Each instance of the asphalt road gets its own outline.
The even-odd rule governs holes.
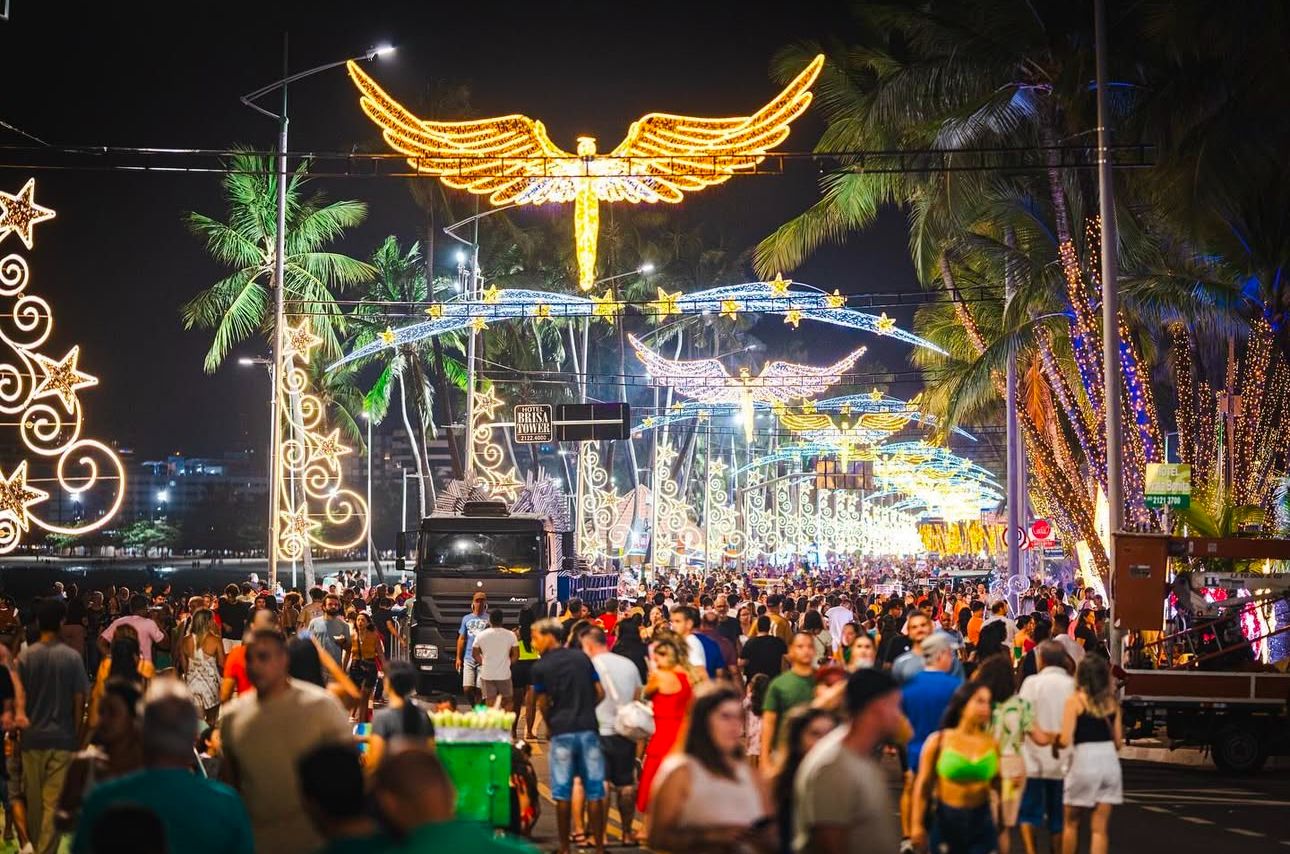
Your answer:
[[[1166,852],[1170,854],[1238,852],[1244,853],[1290,851],[1290,823],[1285,819],[1290,802],[1290,770],[1266,771],[1254,777],[1230,777],[1211,768],[1182,766],[1145,762],[1124,762],[1126,802],[1113,813],[1111,825],[1111,852]],[[534,760],[543,792],[543,812],[532,840],[544,851],[556,851],[555,812],[549,794],[544,742],[536,743]],[[612,849],[622,836],[614,809],[607,839]],[[893,792],[898,794],[898,771],[890,761],[887,768]],[[1087,829],[1079,851],[1088,851]],[[1019,838],[1014,840],[1013,852],[1023,851]],[[617,847],[617,851],[649,850]],[[1041,841],[1040,852],[1047,852],[1047,844]]]

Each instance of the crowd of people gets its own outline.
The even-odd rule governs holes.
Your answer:
[[[607,820],[616,810],[622,842],[661,850],[837,852],[860,851],[1008,852],[1019,841],[1026,851],[1074,852],[1086,821],[1091,852],[1107,851],[1109,810],[1123,798],[1118,760],[1121,732],[1106,644],[1106,614],[1096,590],[1079,588],[1077,595],[1035,581],[1015,605],[990,596],[985,580],[927,580],[899,593],[864,572],[828,577],[800,574],[753,581],[734,574],[670,578],[594,608],[571,599],[552,620],[526,612],[508,629],[501,610],[487,611],[487,592],[480,592],[459,628],[458,663],[467,684],[519,713],[527,738],[549,739],[550,791],[557,808],[559,851],[605,847]],[[904,779],[898,812],[889,799],[882,762],[898,763]]]
[[[1106,649],[1106,615],[1096,591],[1035,583],[1010,606],[973,578],[924,579],[854,567],[827,576],[800,572],[756,580],[734,573],[665,578],[592,608],[576,599],[509,617],[480,588],[459,624],[456,654],[464,701],[515,711],[514,732],[546,754],[559,851],[605,848],[612,817],[619,843],[661,850],[815,852],[927,850],[941,852],[1075,851],[1084,822],[1094,854],[1107,851],[1109,810],[1122,799],[1118,759],[1121,729]],[[177,596],[172,590],[62,590],[19,609],[0,598],[0,689],[6,750],[6,832],[25,851],[115,852],[121,838],[142,851],[409,851],[458,841],[474,850],[531,850],[525,842],[453,819],[453,784],[437,758],[434,726],[411,664],[388,653],[400,645],[409,589],[342,579],[326,588],[276,596],[253,584],[231,585],[220,595]],[[903,779],[897,807],[887,781],[897,766]]]

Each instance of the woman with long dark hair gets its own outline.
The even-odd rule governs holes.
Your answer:
[[[647,645],[641,640],[641,618],[637,616],[630,616],[618,622],[618,637],[612,649],[614,653],[622,656],[633,662],[636,666],[643,683],[648,680],[648,662],[649,654]]]
[[[991,691],[985,684],[970,682],[959,687],[950,700],[942,721],[942,729],[928,737],[923,747],[913,794],[911,838],[917,849],[925,847],[930,834],[931,850],[948,854],[991,854],[998,849],[998,836],[992,814],[991,793],[999,784],[999,750],[991,731]],[[924,818],[931,811],[932,827],[926,827]]]
[[[427,710],[418,704],[413,695],[416,687],[416,669],[410,662],[402,660],[390,661],[385,672],[385,692],[388,702],[386,707],[376,712],[373,718],[371,734],[368,741],[368,771],[375,771],[387,753],[391,740],[402,739],[415,740],[420,747],[432,748],[435,735],[434,725]]]
[[[131,631],[124,628],[116,633],[110,647],[109,656],[101,662],[91,693],[88,717],[88,722],[91,729],[98,725],[100,706],[107,683],[114,679],[135,684],[142,693],[152,673],[152,663],[143,661],[137,636]]]
[[[515,733],[520,724],[519,708],[522,704],[524,708],[524,737],[530,741],[536,737],[533,733],[533,727],[537,722],[537,695],[533,693],[533,663],[538,660],[537,650],[533,648],[533,623],[537,620],[532,605],[520,611],[519,625],[515,627],[515,636],[520,657],[511,663],[511,689],[515,694],[515,719],[511,726],[511,738],[515,738]]]
[[[1105,854],[1109,849],[1109,819],[1113,806],[1123,803],[1122,771],[1118,754],[1123,742],[1121,711],[1116,696],[1109,663],[1099,655],[1086,655],[1078,665],[1075,675],[1076,691],[1067,699],[1059,747],[1074,746],[1071,765],[1065,777],[1063,799],[1065,814],[1063,828],[1063,854],[1076,854],[1081,823],[1089,815],[1091,828],[1090,854]]]
[[[794,781],[797,771],[808,752],[835,727],[836,721],[832,713],[825,709],[810,707],[799,707],[789,712],[785,720],[785,742],[783,762],[774,774],[771,790],[779,826],[779,851],[791,851],[794,825],[793,814]],[[765,757],[764,761],[769,762],[771,757]]]
[[[741,747],[743,724],[742,697],[733,687],[709,683],[697,690],[682,751],[671,754],[659,768],[652,801],[648,845],[655,850],[718,852],[770,852],[775,850],[771,804],[763,783],[744,759]]]

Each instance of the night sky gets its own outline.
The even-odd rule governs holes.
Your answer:
[[[293,72],[355,54],[376,43],[393,43],[398,52],[365,66],[388,91],[411,105],[419,102],[430,78],[469,83],[478,116],[521,112],[543,121],[555,143],[571,151],[577,134],[595,135],[603,152],[614,146],[634,119],[652,110],[704,115],[742,114],[757,108],[779,89],[768,73],[773,52],[798,38],[845,38],[848,22],[838,3],[801,1],[764,12],[761,4],[728,2],[544,3],[76,3],[12,0],[9,21],[0,25],[7,85],[0,120],[53,144],[222,148],[241,143],[267,150],[275,140],[275,123],[241,106],[238,96],[280,77],[282,33],[289,29]],[[265,443],[267,380],[262,372],[237,366],[235,356],[214,376],[201,371],[210,333],[181,329],[180,304],[225,274],[180,220],[189,209],[224,218],[217,176],[0,169],[0,188],[13,193],[35,173],[38,203],[58,209],[57,220],[37,226],[31,287],[55,305],[55,349],[81,343],[81,367],[99,376],[102,384],[84,395],[90,432],[135,449],[143,459],[174,451],[206,455]],[[893,209],[875,228],[786,275],[845,293],[916,291],[902,215]],[[725,217],[738,224],[734,235],[749,246],[816,198],[815,174],[804,164],[785,176],[738,178],[686,201],[688,217]],[[382,150],[342,68],[294,86],[290,103],[292,151]],[[357,198],[370,204],[369,220],[338,248],[364,258],[386,233],[415,240],[421,218],[403,179],[321,179],[314,184],[333,198]],[[811,355],[822,359],[864,342],[888,369],[907,370],[908,348],[808,323]],[[800,152],[814,145],[823,124],[813,112],[797,123],[784,148]],[[249,342],[234,355],[264,355],[263,342]],[[0,144],[27,144],[23,138],[0,128]],[[910,322],[910,310],[888,310],[904,326]],[[917,390],[909,384],[890,388],[902,398]],[[452,248],[443,242],[439,262],[447,267]],[[11,236],[0,252],[21,248]]]

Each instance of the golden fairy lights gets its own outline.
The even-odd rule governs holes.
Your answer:
[[[14,550],[33,526],[49,533],[74,536],[102,528],[116,516],[125,495],[125,471],[117,454],[99,440],[82,438],[83,416],[80,393],[99,384],[97,378],[79,369],[80,346],[73,346],[60,359],[42,351],[53,331],[52,306],[44,299],[27,290],[30,279],[30,267],[24,255],[12,253],[0,258],[0,299],[12,302],[0,311],[9,321],[0,325],[0,340],[8,349],[7,357],[0,361],[0,413],[17,417],[22,448],[33,456],[21,459],[8,472],[0,471],[0,554]],[[55,211],[35,203],[36,181],[30,178],[16,194],[0,192],[0,241],[13,232],[28,250],[34,246],[34,226],[55,217]],[[101,515],[65,526],[46,520],[40,513],[56,490],[87,507],[93,506],[84,497],[99,492],[106,494]],[[50,473],[33,476],[33,468],[47,468]]]
[[[810,88],[822,68],[823,56],[818,56],[780,94],[752,115],[710,119],[653,112],[632,123],[624,140],[607,155],[599,154],[594,137],[578,136],[576,154],[570,154],[552,143],[542,122],[517,114],[469,121],[449,122],[421,120],[392,98],[353,62],[348,63],[349,74],[361,93],[361,109],[381,129],[386,143],[420,172],[440,178],[449,187],[487,196],[493,206],[573,202],[575,243],[580,285],[585,291],[594,286],[600,203],[678,203],[686,193],[723,183],[732,176],[755,168],[789,133],[789,126],[811,103]]]
[[[496,420],[497,411],[504,404],[498,396],[494,385],[477,389],[471,428],[471,438],[475,463],[474,475],[478,484],[484,486],[492,495],[512,501],[516,498],[522,485],[514,466],[507,465],[504,448],[494,440],[492,421]]]
[[[322,343],[322,338],[313,333],[306,317],[296,326],[283,329],[284,344],[281,363],[275,374],[281,441],[277,464],[283,486],[278,499],[278,554],[282,559],[295,560],[303,557],[313,546],[326,550],[341,550],[354,547],[366,539],[370,520],[367,502],[358,493],[344,485],[341,458],[353,450],[339,440],[339,429],[328,430],[325,421],[326,407],[321,398],[311,392],[310,379],[303,366],[309,364],[313,349]]]

